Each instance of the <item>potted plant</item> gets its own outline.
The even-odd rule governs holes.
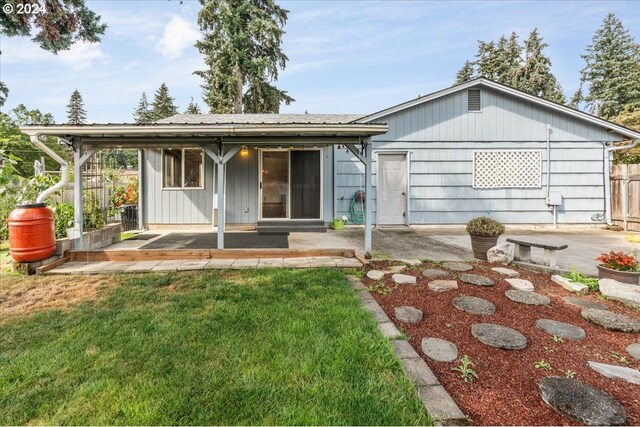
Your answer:
[[[626,253],[621,251],[617,252],[612,250],[608,253],[602,253],[596,260],[602,262],[597,266],[599,273],[598,278],[609,278],[624,283],[640,285],[640,263],[633,253]]]
[[[496,246],[499,236],[504,233],[505,228],[500,222],[488,217],[478,217],[469,221],[466,227],[467,232],[470,234],[472,250],[475,258],[483,260],[487,260],[487,251],[492,247]]]

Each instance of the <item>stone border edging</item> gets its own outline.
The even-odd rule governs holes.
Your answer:
[[[436,425],[469,425],[469,420],[461,410],[446,390],[439,382],[425,361],[419,355],[408,341],[401,339],[403,335],[371,295],[358,277],[350,275],[347,277],[353,290],[357,293],[363,305],[374,317],[382,334],[391,340],[396,355],[401,361],[403,369],[414,385],[422,403]]]

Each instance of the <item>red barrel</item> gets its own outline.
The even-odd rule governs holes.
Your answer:
[[[54,255],[56,248],[54,217],[53,211],[43,203],[25,203],[17,206],[10,214],[8,219],[9,235],[9,244],[10,254],[16,262],[32,262],[44,260]]]

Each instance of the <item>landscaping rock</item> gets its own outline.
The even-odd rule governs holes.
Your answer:
[[[418,266],[422,264],[422,261],[418,259],[399,259],[398,261],[402,262],[410,266]]]
[[[505,296],[512,301],[524,304],[537,306],[542,305],[546,305],[550,304],[550,300],[548,297],[532,292],[523,291],[513,289],[505,291]]]
[[[514,258],[514,251],[513,246],[509,243],[503,243],[495,246],[491,248],[487,251],[487,258],[488,262],[493,263],[499,263],[507,265],[511,263]]]
[[[626,347],[626,351],[633,357],[638,360],[640,360],[640,343],[635,343]]]
[[[392,278],[395,283],[398,284],[416,284],[416,277],[408,275],[400,274],[393,274]]]
[[[518,272],[512,269],[500,267],[491,268],[493,272],[494,271],[498,273],[506,276],[513,277],[519,276]]]
[[[434,279],[442,277],[446,277],[450,275],[450,273],[444,270],[434,269],[424,269],[422,273],[426,278],[430,279]]]
[[[539,391],[543,401],[557,411],[586,425],[623,425],[626,420],[626,412],[619,402],[612,397],[597,389],[574,379],[558,377],[548,377],[541,380],[539,384]]]
[[[377,280],[381,280],[384,276],[385,273],[381,271],[377,270],[371,270],[367,272],[367,276],[369,279],[377,281]]]
[[[517,350],[524,349],[527,345],[527,340],[525,336],[516,330],[501,325],[493,324],[483,323],[481,324],[474,324],[471,329],[472,335],[482,343],[489,346],[509,350]]]
[[[582,309],[581,313],[582,317],[609,330],[631,333],[640,333],[640,321],[634,319],[625,315],[614,313],[606,310],[588,309]]]
[[[441,265],[445,268],[452,271],[456,271],[461,272],[468,271],[473,269],[473,266],[466,263],[458,262],[445,262]]]
[[[386,268],[383,272],[386,274],[394,274],[399,273],[405,270],[406,269],[406,265],[398,265],[394,266],[390,266]]]
[[[458,285],[456,280],[434,280],[428,283],[428,287],[432,290],[437,292],[441,292],[445,291],[458,289]]]
[[[458,353],[455,344],[445,340],[437,338],[423,338],[421,345],[422,350],[425,354],[425,355],[434,360],[440,362],[451,362],[457,359]]]
[[[567,296],[562,299],[569,304],[582,308],[589,308],[601,310],[608,310],[608,307],[604,304],[583,298],[571,296]]]
[[[638,285],[628,284],[622,283],[612,279],[599,279],[599,289],[601,293],[610,299],[618,301],[635,308],[640,308],[640,286]]]
[[[458,278],[462,281],[469,284],[480,286],[494,286],[494,281],[486,277],[478,275],[472,274],[460,274]]]
[[[472,314],[481,315],[491,315],[495,313],[495,306],[490,302],[486,300],[471,296],[467,296],[463,295],[453,299],[452,303],[457,309],[465,311]]]
[[[410,306],[401,306],[394,309],[395,315],[398,320],[404,323],[418,323],[422,320],[423,316],[423,312],[420,310]]]
[[[608,378],[619,379],[635,384],[640,384],[640,371],[631,368],[612,365],[591,361],[586,362],[592,369]]]
[[[586,285],[579,283],[570,281],[570,280],[558,275],[551,276],[551,280],[559,285],[568,291],[578,293],[590,289]]]
[[[511,286],[513,288],[520,291],[532,292],[534,291],[534,287],[532,283],[530,281],[522,279],[505,279],[505,281],[509,283]]]
[[[586,336],[584,329],[570,324],[549,319],[540,319],[536,321],[536,326],[546,332],[552,335],[564,338],[574,339],[575,340],[584,339]]]

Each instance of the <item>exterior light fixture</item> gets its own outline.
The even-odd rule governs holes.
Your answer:
[[[240,149],[240,154],[242,158],[247,158],[249,154],[249,152],[247,146],[242,146],[241,151]]]

